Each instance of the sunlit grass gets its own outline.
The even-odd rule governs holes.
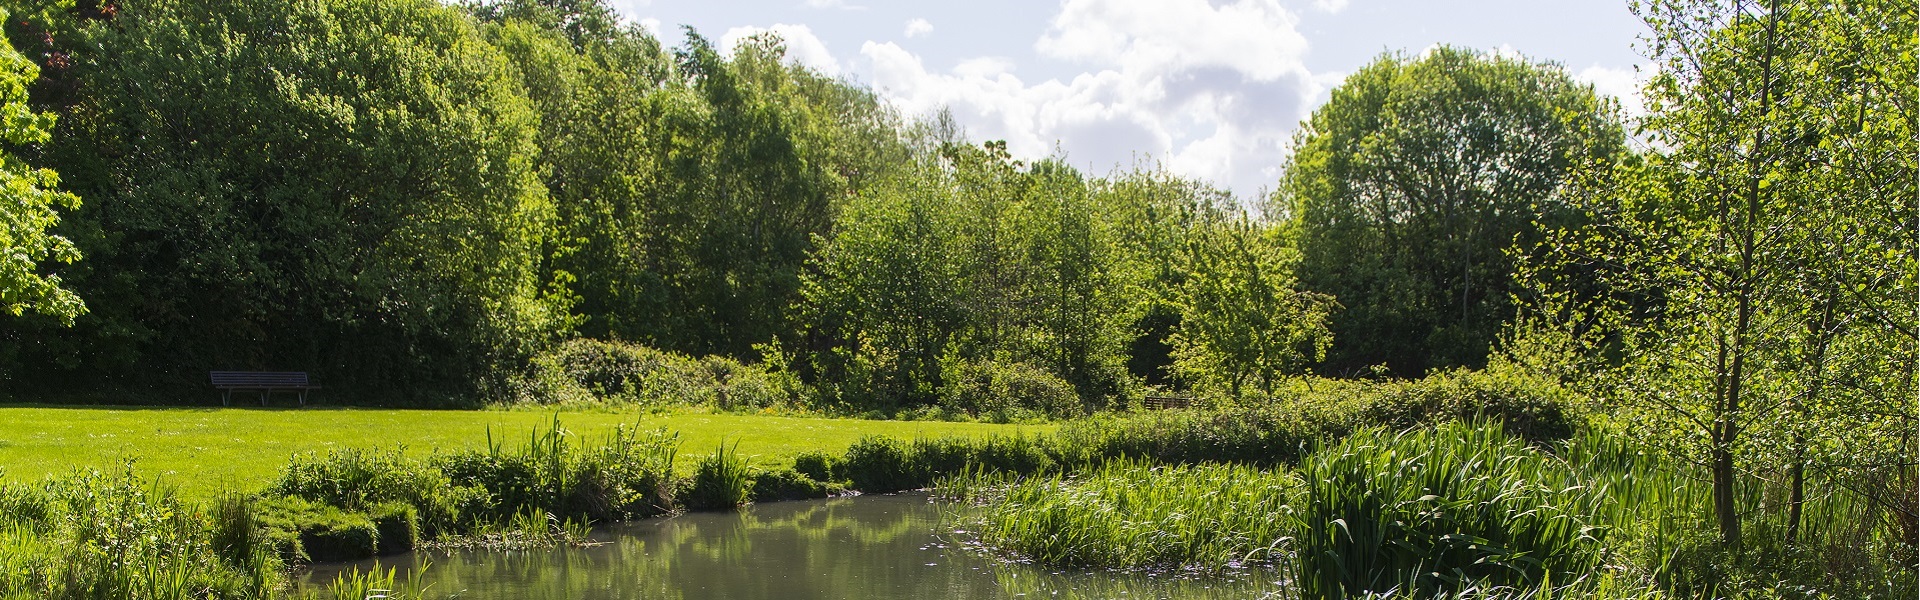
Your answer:
[[[0,468],[8,481],[34,480],[87,467],[110,468],[131,457],[137,473],[176,486],[183,498],[205,502],[225,491],[256,491],[275,477],[294,453],[350,448],[403,447],[406,454],[420,459],[439,451],[486,448],[488,434],[519,436],[544,427],[554,418],[551,412],[313,408],[301,409],[0,406]],[[739,453],[756,466],[774,468],[791,465],[794,456],[811,450],[838,454],[864,435],[884,435],[903,439],[1051,433],[1053,426],[934,422],[881,421],[704,413],[692,411],[662,414],[598,412],[568,412],[559,417],[569,433],[596,439],[624,424],[647,430],[665,428],[679,433],[684,449],[715,448],[722,439],[739,443]],[[700,452],[682,452],[678,469],[689,473]]]

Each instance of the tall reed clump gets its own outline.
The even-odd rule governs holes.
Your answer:
[[[0,598],[117,598],[158,600],[212,598],[271,598],[288,587],[280,562],[253,546],[235,548],[222,536],[224,515],[203,513],[197,507],[181,502],[169,491],[136,479],[130,468],[116,475],[89,471],[35,485],[9,484],[0,487]]]
[[[1571,581],[1597,569],[1603,554],[1605,491],[1589,487],[1569,464],[1507,435],[1497,423],[1454,423],[1396,434],[1367,428],[1313,455],[1303,466],[1304,490],[1300,511],[1297,580],[1306,598],[1357,598],[1369,593],[1400,591],[1427,597],[1473,587],[1535,588],[1547,583]]]
[[[1090,568],[1171,569],[1211,572],[1243,566],[1279,564],[1286,559],[1286,540],[1291,534],[1293,506],[1300,479],[1288,473],[1221,464],[1154,466],[1143,461],[1120,459],[1081,474],[1015,478],[975,471],[944,480],[936,489],[940,495],[967,501],[954,517],[961,525],[960,532],[985,546],[1047,565]]]
[[[699,510],[733,510],[745,505],[752,499],[753,482],[746,459],[737,453],[737,442],[731,447],[723,441],[713,454],[704,458],[698,463],[686,497],[686,504],[689,508]]]

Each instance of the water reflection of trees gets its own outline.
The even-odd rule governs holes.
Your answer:
[[[626,600],[631,599],[925,597],[1011,597],[1017,594],[1074,598],[1147,597],[1208,599],[1260,597],[1272,578],[1258,577],[1239,582],[1167,580],[1120,574],[1054,574],[938,545],[934,535],[941,521],[940,509],[922,497],[863,497],[820,502],[771,503],[735,514],[699,513],[616,526],[597,534],[609,543],[590,548],[521,552],[464,552],[435,556],[425,578],[433,584],[428,597]]]

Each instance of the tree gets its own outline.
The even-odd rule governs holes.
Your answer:
[[[1434,367],[1483,365],[1491,342],[1512,315],[1510,247],[1530,247],[1552,223],[1534,217],[1558,212],[1560,186],[1575,165],[1612,155],[1622,149],[1623,133],[1612,110],[1587,86],[1575,83],[1560,67],[1442,47],[1418,58],[1388,54],[1347,78],[1299,132],[1273,202],[1297,231],[1301,254],[1299,276],[1305,288],[1334,296],[1344,308],[1331,321],[1335,342],[1321,371],[1331,374],[1354,373],[1382,363],[1401,376],[1417,376]]]
[[[57,75],[69,85],[62,125],[41,153],[88,202],[63,224],[90,259],[76,266],[68,281],[89,300],[92,317],[68,332],[24,324],[0,332],[21,355],[7,370],[57,385],[76,369],[125,389],[174,391],[198,384],[210,368],[312,370],[343,397],[422,402],[477,402],[556,330],[559,309],[542,296],[537,261],[553,212],[535,171],[537,121],[508,61],[481,37],[472,18],[430,0],[196,1],[123,5],[113,14],[66,26],[70,57]]]
[[[1641,434],[1684,459],[1705,465],[1712,480],[1712,518],[1727,549],[1741,549],[1744,521],[1778,518],[1786,543],[1797,544],[1811,468],[1831,493],[1859,493],[1896,517],[1909,541],[1915,534],[1911,452],[1915,423],[1915,209],[1916,99],[1913,6],[1896,3],[1742,2],[1671,0],[1644,4],[1650,53],[1660,68],[1644,90],[1650,112],[1640,129],[1655,143],[1642,159],[1595,167],[1572,196],[1592,228],[1553,236],[1546,268],[1532,272],[1546,314],[1599,361],[1593,385],[1616,400]],[[1744,507],[1740,489],[1782,490],[1785,501]],[[1575,293],[1564,275],[1593,272],[1602,294]]]
[[[1298,290],[1292,273],[1298,256],[1279,236],[1279,229],[1243,215],[1195,232],[1187,239],[1188,274],[1177,294],[1182,317],[1173,341],[1174,371],[1198,385],[1238,398],[1251,391],[1268,396],[1283,379],[1305,374],[1312,362],[1322,359],[1332,339],[1326,323],[1335,306],[1328,295]]]
[[[68,325],[87,308],[78,295],[63,287],[59,275],[38,273],[45,262],[72,263],[80,258],[80,253],[69,239],[49,232],[59,221],[58,209],[75,210],[79,205],[78,196],[58,190],[59,178],[53,170],[32,167],[4,146],[0,146],[0,308],[17,317],[28,311],[58,319]],[[0,35],[0,144],[15,146],[47,143],[55,121],[54,114],[33,111],[28,105],[28,84],[38,77],[39,68],[14,48],[9,40]],[[0,21],[5,21],[9,13],[0,8]]]

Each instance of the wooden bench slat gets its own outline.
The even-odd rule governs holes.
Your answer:
[[[255,371],[209,371],[209,381],[214,388],[227,391],[223,396],[223,405],[229,404],[232,390],[258,390],[262,392],[262,405],[264,406],[269,395],[276,390],[300,390],[300,403],[304,405],[306,391],[321,388],[311,384],[308,374],[304,372]]]

